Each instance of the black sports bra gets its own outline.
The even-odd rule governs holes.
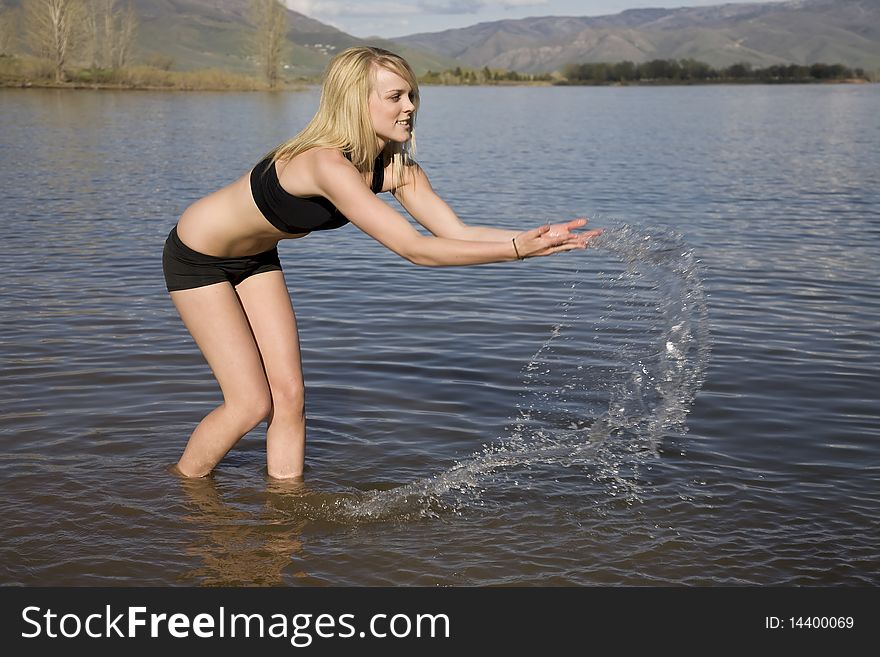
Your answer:
[[[305,233],[313,231],[335,229],[347,224],[349,220],[327,199],[321,196],[301,197],[293,195],[282,188],[271,156],[267,156],[251,171],[250,178],[251,191],[256,204],[266,219],[279,230],[289,233]],[[381,192],[384,181],[383,159],[381,153],[375,162],[371,190],[375,193]]]

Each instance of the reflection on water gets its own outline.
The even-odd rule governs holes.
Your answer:
[[[224,501],[213,476],[201,478],[180,478],[180,485],[188,503],[188,512],[181,518],[195,529],[195,539],[186,549],[187,553],[196,558],[200,565],[179,577],[183,583],[211,586],[273,586],[283,583],[285,575],[304,579],[309,577],[303,570],[290,571],[291,564],[302,563],[303,544],[299,536],[307,520],[290,517],[278,503],[286,497],[295,497],[306,492],[305,484],[301,482],[281,482],[273,479],[268,482],[263,508],[260,513],[236,508],[229,500]]]

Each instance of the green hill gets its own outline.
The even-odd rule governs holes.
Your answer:
[[[133,0],[140,17],[138,54],[143,60],[156,53],[174,57],[178,69],[217,67],[246,72],[254,69],[253,27],[249,19],[249,0]],[[456,63],[443,55],[421,52],[416,48],[379,39],[367,40],[355,37],[297,12],[287,9],[289,49],[285,64],[287,75],[312,77],[320,74],[333,54],[353,45],[375,45],[397,51],[406,57],[419,74],[430,68],[447,67]]]
[[[247,74],[255,70],[253,39],[254,29],[249,17],[250,0],[131,0],[139,21],[137,39],[133,55],[133,63],[146,62],[158,55],[173,58],[173,70],[186,70],[218,68]],[[288,24],[287,38],[289,43],[285,71],[288,77],[314,77],[320,74],[333,54],[349,46],[366,44],[384,47],[404,55],[419,74],[427,70],[454,67],[458,62],[442,55],[422,52],[417,48],[380,39],[367,40],[355,37],[292,10],[287,10]],[[7,7],[14,8],[21,5],[21,0],[0,0]],[[128,0],[121,0],[120,5],[126,5]]]

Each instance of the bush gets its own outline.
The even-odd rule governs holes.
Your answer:
[[[673,60],[657,60],[635,64],[631,62],[607,63],[570,63],[564,67],[562,72],[567,83],[600,84],[611,82],[650,81],[715,81],[722,80],[778,82],[804,82],[821,80],[868,79],[862,69],[852,70],[840,64],[815,63],[811,66],[787,65],[776,65],[761,69],[753,69],[750,63],[739,63],[717,70],[705,63],[693,59]]]
[[[55,74],[53,65],[49,60],[27,56],[5,56],[0,59],[0,79],[6,82],[12,82],[17,84],[30,82],[40,84],[53,83]]]

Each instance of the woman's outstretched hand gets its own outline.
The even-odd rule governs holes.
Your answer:
[[[549,224],[527,231],[516,236],[514,242],[517,252],[521,258],[544,256],[576,249],[585,249],[591,240],[602,233],[601,228],[577,233],[573,230],[587,225],[587,218],[579,218],[566,223]]]

